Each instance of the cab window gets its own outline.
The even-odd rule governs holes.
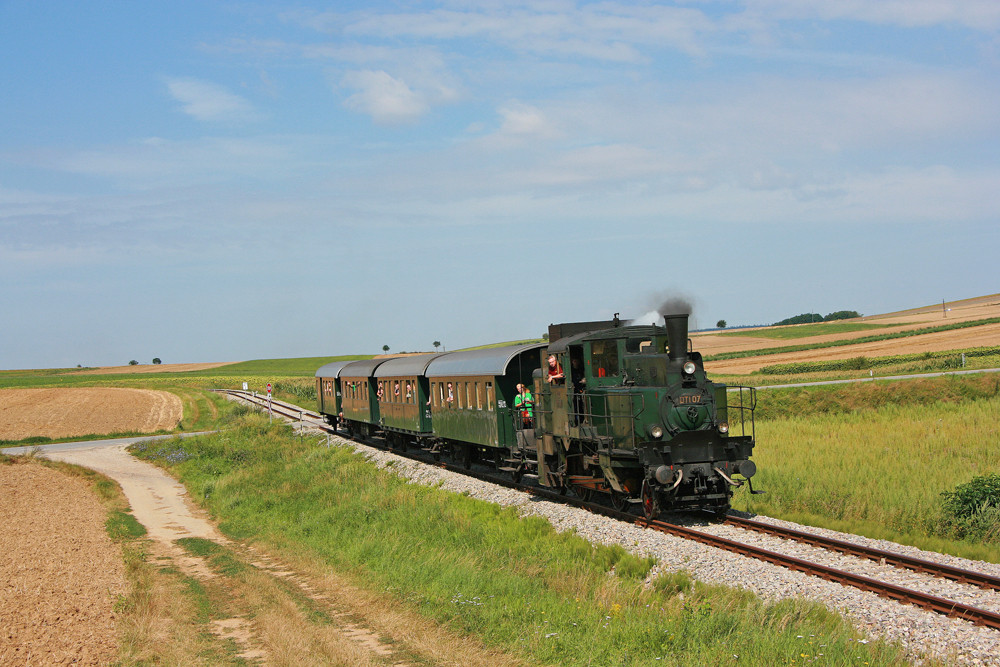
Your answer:
[[[593,374],[598,377],[614,376],[619,374],[619,358],[617,340],[608,340],[604,341],[594,341],[591,345],[591,358]]]

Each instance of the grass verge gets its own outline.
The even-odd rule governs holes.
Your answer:
[[[943,495],[977,476],[1000,470],[1000,424],[1000,378],[946,379],[904,382],[891,385],[779,390],[760,394],[761,413],[766,417],[757,421],[757,446],[753,455],[759,471],[753,482],[765,495],[736,494],[733,507],[794,521],[894,541],[961,556],[1000,562],[1000,543],[959,539],[943,514]]]
[[[735,654],[743,664],[784,664],[818,656],[837,665],[862,659],[870,664],[903,664],[899,649],[882,643],[859,644],[851,627],[820,606],[799,601],[766,604],[746,592],[692,583],[682,574],[667,574],[646,582],[652,563],[616,547],[595,546],[572,534],[558,533],[542,518],[520,518],[515,511],[427,487],[408,484],[345,447],[328,448],[292,436],[288,430],[256,415],[245,415],[227,432],[173,443],[169,452],[153,442],[135,453],[168,466],[220,521],[220,528],[232,538],[257,540],[273,549],[311,560],[318,569],[334,569],[361,590],[389,593],[396,603],[447,628],[532,663],[571,665],[733,664]]]

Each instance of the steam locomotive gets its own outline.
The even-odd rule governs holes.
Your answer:
[[[491,464],[515,477],[536,476],[539,484],[588,499],[603,494],[618,510],[637,505],[648,518],[665,511],[701,509],[725,513],[735,488],[750,484],[757,467],[750,459],[755,441],[753,414],[756,398],[753,388],[715,384],[706,377],[701,355],[690,348],[687,314],[665,314],[664,325],[626,325],[617,317],[609,321],[550,325],[548,343],[329,363],[316,372],[320,411],[332,425],[359,437],[381,436],[395,448],[421,447],[437,457],[450,455],[469,466],[475,461]]]

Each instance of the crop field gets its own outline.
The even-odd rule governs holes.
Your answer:
[[[183,418],[183,404],[181,398],[169,392],[144,389],[81,387],[57,389],[0,389],[0,441],[18,441],[28,438],[74,437],[92,434],[169,432],[177,428]]]
[[[736,336],[769,338],[783,340],[787,340],[848,333],[885,328],[892,326],[887,324],[873,324],[858,322],[826,322],[822,323],[808,324],[793,326],[784,326],[761,329],[729,331],[719,334],[726,337]]]

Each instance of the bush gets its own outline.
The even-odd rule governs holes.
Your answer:
[[[990,474],[975,477],[967,483],[957,486],[954,491],[942,493],[942,512],[946,527],[959,537],[976,539],[984,541],[1000,541],[1000,474]]]

